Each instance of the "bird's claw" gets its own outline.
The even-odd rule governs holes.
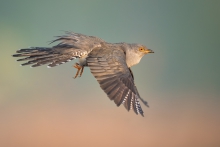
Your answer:
[[[75,76],[73,77],[74,79],[78,77],[81,77],[83,72],[84,66],[80,66],[77,62],[73,67],[77,69],[77,72]],[[80,74],[79,75],[79,73],[80,73]]]

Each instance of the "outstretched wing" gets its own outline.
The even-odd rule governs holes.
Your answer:
[[[106,42],[105,41],[99,38],[94,36],[90,36],[78,33],[70,32],[66,32],[68,31],[64,32],[67,34],[60,36],[55,36],[58,38],[54,40],[50,43],[52,43],[58,41],[60,42],[56,47],[68,46],[76,48],[84,49],[85,51],[89,52],[93,49],[100,46],[102,42]]]
[[[131,72],[126,63],[125,54],[122,50],[118,49],[98,48],[96,49],[95,49],[88,55],[87,59],[87,63],[90,68],[91,72],[97,80],[99,83],[101,88],[103,89],[110,99],[110,100],[114,100],[115,104],[119,107],[122,103],[123,104],[127,110],[133,109],[136,114],[141,114],[143,117],[143,111],[141,107],[138,99],[140,98],[139,94],[135,86],[133,77]]]

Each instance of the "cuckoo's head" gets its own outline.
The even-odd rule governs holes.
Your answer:
[[[140,55],[138,56],[142,57],[147,54],[150,53],[154,53],[154,51],[150,49],[149,50],[146,46],[139,44],[131,44],[131,49],[134,53]]]
[[[129,67],[130,67],[140,62],[141,58],[145,55],[149,53],[154,53],[154,51],[150,49],[149,50],[146,46],[139,44],[127,44],[128,46],[126,48],[126,62],[128,66]]]
[[[139,46],[138,48],[139,52],[144,53],[142,54],[154,53],[154,51],[150,49],[149,49],[145,46]]]

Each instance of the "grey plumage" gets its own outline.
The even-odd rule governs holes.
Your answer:
[[[138,64],[143,56],[148,53],[152,53],[154,52],[146,47],[146,46],[138,44],[116,43],[114,44],[108,43],[101,39],[93,36],[89,36],[77,33],[67,32],[66,31],[66,35],[59,36],[53,41],[51,43],[58,41],[61,42],[56,45],[50,48],[40,47],[34,47],[26,49],[21,49],[17,51],[17,54],[14,54],[13,57],[25,57],[16,61],[28,61],[25,63],[21,64],[22,66],[27,65],[31,65],[31,67],[35,67],[43,65],[48,63],[48,67],[53,67],[70,61],[74,59],[79,58],[79,63],[76,68],[81,67],[88,66],[92,73],[99,83],[101,87],[110,99],[114,101],[117,106],[123,104],[127,110],[133,109],[136,114],[141,114],[143,117],[143,111],[139,103],[139,99],[147,106],[147,102],[143,100],[140,96],[134,83],[133,74],[130,67]]]

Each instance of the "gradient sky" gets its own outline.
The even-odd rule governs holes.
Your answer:
[[[215,147],[220,146],[220,76],[220,49],[220,0],[214,0],[84,0],[40,0],[36,1],[22,0],[18,1],[12,0],[0,0],[0,7],[0,99],[0,146],[11,147],[69,146],[120,147],[124,146],[155,147]],[[109,42],[141,43],[154,50],[156,54],[150,54],[144,57],[138,65],[132,68],[135,78],[135,82],[141,96],[148,101],[150,108],[142,107],[145,113],[144,118],[131,112],[127,112],[122,105],[118,108],[110,101],[100,87],[88,68],[84,72],[82,78],[72,79],[76,71],[72,66],[74,61],[48,70],[45,66],[36,68],[22,67],[11,56],[16,50],[32,46],[52,46],[48,44],[55,36],[63,34],[63,30],[76,32],[99,37]]]

